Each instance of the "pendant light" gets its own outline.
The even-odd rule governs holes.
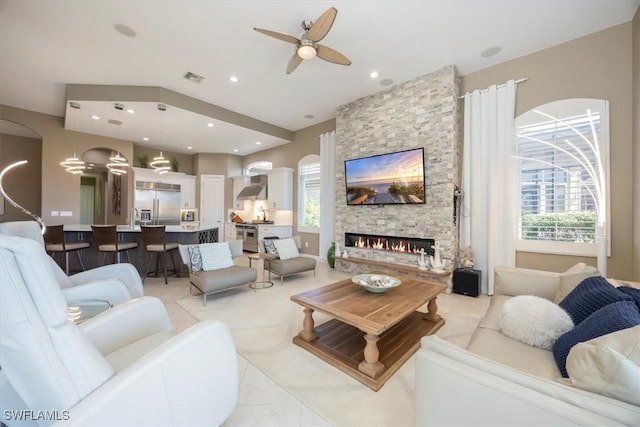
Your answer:
[[[150,167],[153,168],[155,173],[162,174],[166,173],[170,171],[170,161],[164,157],[162,151],[160,151],[160,155],[154,158],[149,164]],[[160,112],[161,124],[161,134],[160,143],[164,142],[163,141],[163,115],[166,110],[166,104],[158,104],[157,108]]]
[[[41,229],[41,233],[44,235],[46,227],[44,222],[41,217],[34,214],[14,201],[6,192],[2,182],[5,176],[8,172],[14,168],[21,166],[29,162],[26,160],[22,160],[13,163],[5,167],[0,173],[0,195],[2,195],[7,202],[24,213],[32,217],[39,224]]]
[[[59,163],[66,171],[74,175],[83,173],[86,168],[85,162],[79,159],[76,154],[75,149],[75,141],[74,144],[74,151],[72,156]],[[77,110],[81,107],[79,103],[75,102],[69,102],[69,106],[74,110],[73,116],[74,124],[74,131],[76,131],[76,120]]]
[[[115,175],[120,175],[127,174],[127,169],[126,169],[129,165],[125,158],[120,155],[118,150],[117,153],[114,157],[113,154],[110,158],[110,162],[106,165],[108,170]]]
[[[110,158],[110,162],[106,165],[108,170],[115,175],[120,175],[127,174],[127,168],[129,167],[129,163],[127,162],[126,158],[122,157],[118,149],[115,156],[113,154]],[[122,125],[122,122],[119,120],[120,116],[119,111],[122,111],[124,108],[123,104],[119,103],[115,103],[114,107],[118,112],[118,118],[117,123],[110,122],[116,126]],[[118,139],[118,131],[116,127],[116,139]]]

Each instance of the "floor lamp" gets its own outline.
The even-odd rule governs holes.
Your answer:
[[[41,228],[41,233],[44,235],[46,227],[43,220],[38,216],[26,209],[21,206],[8,196],[4,188],[3,183],[3,179],[6,173],[12,169],[28,163],[28,160],[22,160],[11,164],[5,167],[0,173],[0,192],[2,195],[11,205],[20,210],[24,213],[34,218],[36,222],[38,222]]]

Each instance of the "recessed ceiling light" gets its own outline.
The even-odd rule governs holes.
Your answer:
[[[114,24],[114,29],[119,33],[125,36],[130,37],[134,37],[138,34],[132,28],[126,25],[122,24]]]
[[[147,137],[143,137],[144,142],[145,141],[149,141],[149,138]]]
[[[96,115],[93,115],[92,114],[91,119],[96,120],[100,120],[100,117]]]
[[[191,146],[187,146],[188,151],[189,150],[192,150],[194,148]]]
[[[131,109],[127,109],[126,111],[128,112],[126,113],[135,114],[135,110]]]
[[[233,149],[233,152],[237,152],[240,150],[237,149]]]
[[[207,126],[211,128],[215,127],[214,126],[214,124],[212,123],[208,123]]]
[[[374,79],[378,77],[379,75],[377,71],[372,71],[370,74],[370,78]]]
[[[313,119],[315,116],[311,114],[306,114],[304,117],[308,119]]]
[[[481,56],[486,58],[491,57],[496,55],[500,52],[502,48],[499,46],[492,46],[492,47],[485,49],[481,54]]]
[[[262,143],[260,141],[256,141],[256,145],[261,145]]]
[[[233,75],[229,77],[229,80],[233,83],[237,83],[238,81],[238,77]]]
[[[391,79],[384,79],[380,81],[380,85],[385,86],[389,86],[393,84],[393,80]]]

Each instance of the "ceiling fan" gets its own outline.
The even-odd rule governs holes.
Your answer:
[[[287,66],[286,73],[289,74],[294,71],[303,60],[312,59],[317,56],[319,58],[332,63],[349,66],[352,62],[346,57],[335,50],[316,43],[323,39],[328,33],[332,26],[337,14],[337,10],[331,7],[320,16],[315,22],[307,20],[302,21],[301,25],[305,32],[300,39],[284,34],[260,28],[254,28],[254,30],[274,38],[296,45],[296,51],[289,61]]]

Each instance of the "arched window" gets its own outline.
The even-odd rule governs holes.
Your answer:
[[[307,155],[298,162],[298,231],[317,233],[319,232],[320,222],[320,159],[320,155]]]
[[[272,162],[264,161],[258,161],[248,165],[246,169],[246,175],[252,176],[255,175],[260,175],[267,174],[272,168]]]
[[[609,106],[607,101],[595,99],[568,99],[550,103],[534,108],[516,118],[517,169],[518,177],[518,238],[516,246],[519,251],[592,256],[597,252],[596,241],[598,224],[608,224],[609,179]]]

